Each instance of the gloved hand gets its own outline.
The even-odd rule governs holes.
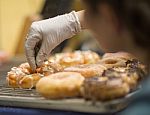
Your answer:
[[[43,62],[45,60],[49,57],[52,50],[63,41],[73,36],[81,31],[81,26],[79,20],[75,11],[72,12],[64,15],[63,15],[48,19],[36,22],[33,22],[31,26],[25,43],[25,47],[26,55],[28,62],[33,70],[37,69],[36,68],[36,66],[40,66]],[[40,50],[37,50],[38,49]]]

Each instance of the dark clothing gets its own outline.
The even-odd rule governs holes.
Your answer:
[[[71,5],[73,1],[74,0],[46,0],[43,8],[41,12],[41,16],[42,15],[44,19],[55,17],[55,16],[64,14],[65,13],[69,13],[71,10]]]
[[[43,8],[40,14],[43,16],[43,19],[46,19],[54,17],[60,15],[67,13],[68,13],[73,9],[71,9],[73,1],[74,0],[45,0],[45,3]],[[64,41],[54,49],[51,53],[55,53],[62,52],[63,49],[67,43],[68,40],[66,40]]]

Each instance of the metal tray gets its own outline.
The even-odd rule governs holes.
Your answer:
[[[126,97],[114,100],[113,101],[101,102],[92,103],[91,101],[85,101],[84,99],[80,98],[74,98],[58,100],[49,100],[45,99],[42,97],[37,93],[36,93],[35,89],[30,90],[22,89],[15,89],[7,87],[8,86],[4,84],[0,84],[0,105],[5,106],[25,107],[32,108],[51,109],[59,110],[72,111],[79,112],[98,113],[113,113],[119,111],[120,111],[125,108],[126,108],[132,98],[137,92],[137,91],[134,92],[127,95]]]

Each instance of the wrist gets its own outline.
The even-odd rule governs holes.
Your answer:
[[[84,21],[84,10],[80,10],[82,11],[75,12],[76,15],[79,21],[81,28],[82,29],[87,29],[85,24]]]

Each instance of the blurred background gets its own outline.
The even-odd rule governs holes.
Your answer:
[[[77,11],[83,9],[82,5],[80,0],[0,0],[0,63],[2,63],[10,59],[19,55],[25,55],[24,50],[24,43],[26,35],[32,22],[53,17],[59,15],[70,12],[73,10]],[[53,53],[59,52],[63,52],[77,50],[89,50],[87,49],[93,50],[99,53],[101,53],[98,46],[96,41],[92,37],[88,31],[84,31],[79,34],[79,35],[75,36],[72,38],[65,41],[56,48],[54,49]]]

